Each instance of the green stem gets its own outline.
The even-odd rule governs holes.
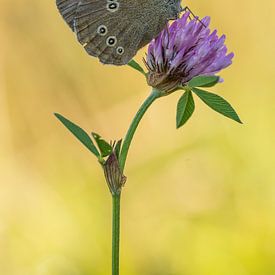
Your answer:
[[[133,120],[124,139],[121,151],[119,160],[121,169],[123,171],[124,169],[127,156],[130,145],[136,130],[143,116],[152,103],[159,97],[161,96],[161,92],[155,89],[153,89],[151,93],[144,102],[138,111]]]
[[[161,96],[161,92],[157,90],[153,89],[151,93],[141,106],[134,118],[129,128],[124,140],[120,154],[119,162],[122,172],[124,169],[126,160],[129,148],[134,135],[139,123],[147,110],[150,106],[157,98]],[[120,219],[120,194],[115,194],[111,197],[113,197],[113,217],[112,240],[112,275],[119,275],[119,253]]]
[[[120,194],[116,194],[114,195],[113,196],[113,217],[112,236],[112,275],[119,275],[119,247],[120,227]]]

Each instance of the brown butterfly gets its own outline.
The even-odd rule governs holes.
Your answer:
[[[139,49],[149,43],[153,38],[157,36],[166,25],[169,20],[178,18],[180,12],[183,10],[180,4],[180,0],[56,0],[57,6],[62,16],[77,36],[78,41],[83,45],[88,54],[99,58],[102,63],[106,64],[123,65],[128,63],[136,54]]]

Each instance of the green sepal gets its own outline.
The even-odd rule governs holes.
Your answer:
[[[96,142],[101,153],[101,156],[104,157],[109,156],[112,152],[112,146],[99,135],[96,133],[92,132],[92,135]]]
[[[195,106],[193,97],[191,92],[190,91],[186,91],[180,98],[177,105],[176,123],[176,127],[179,128],[185,124],[189,119],[192,115],[195,109]]]
[[[128,63],[129,66],[143,74],[145,77],[146,75],[146,74],[142,67],[133,59]]]
[[[119,159],[120,152],[122,141],[122,139],[121,139],[118,141],[117,142],[115,145],[114,151],[116,155],[117,159]]]
[[[231,105],[224,99],[220,96],[197,88],[192,88],[192,91],[206,104],[211,108],[221,114],[239,123],[242,123],[238,115]]]
[[[218,83],[220,78],[219,76],[215,76],[211,75],[213,76],[197,76],[193,78],[188,82],[188,86],[191,87],[211,87]]]
[[[61,123],[75,136],[83,145],[93,153],[96,157],[100,157],[100,154],[97,149],[93,143],[92,139],[89,136],[84,130],[77,125],[67,119],[61,115],[57,113],[53,114],[58,118]]]

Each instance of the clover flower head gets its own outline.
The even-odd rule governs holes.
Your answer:
[[[225,35],[219,37],[215,29],[212,33],[209,29],[210,17],[205,17],[200,22],[197,18],[189,20],[190,13],[186,11],[183,16],[168,26],[150,43],[145,63],[148,70],[147,79],[149,85],[167,93],[174,91],[180,86],[185,85],[194,77],[201,75],[214,75],[231,64],[234,53],[227,54],[227,48],[224,43],[225,41]]]

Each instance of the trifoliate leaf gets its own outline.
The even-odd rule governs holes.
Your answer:
[[[227,117],[236,121],[237,122],[242,123],[239,117],[236,112],[230,104],[224,99],[220,96],[203,90],[195,88],[192,88],[192,91],[205,103],[211,108],[216,111]]]
[[[78,126],[61,115],[56,113],[54,114],[62,123],[78,140],[87,148],[97,157],[101,156],[100,155],[92,140],[89,136],[83,129]]]
[[[133,59],[128,63],[129,66],[136,70],[140,72],[144,75],[146,75],[146,74],[142,67]]]
[[[185,124],[192,115],[194,111],[195,107],[195,106],[192,94],[190,91],[186,91],[181,97],[178,102],[177,106],[176,123],[176,127],[179,128]]]
[[[101,136],[96,133],[93,132],[92,135],[96,142],[101,153],[101,156],[104,157],[105,157],[111,154],[112,152],[112,146],[107,142],[103,139],[102,140]]]
[[[218,82],[220,78],[217,76],[213,76],[214,75],[210,76],[198,76],[193,78],[188,82],[188,86],[191,87],[211,87],[218,83]]]

